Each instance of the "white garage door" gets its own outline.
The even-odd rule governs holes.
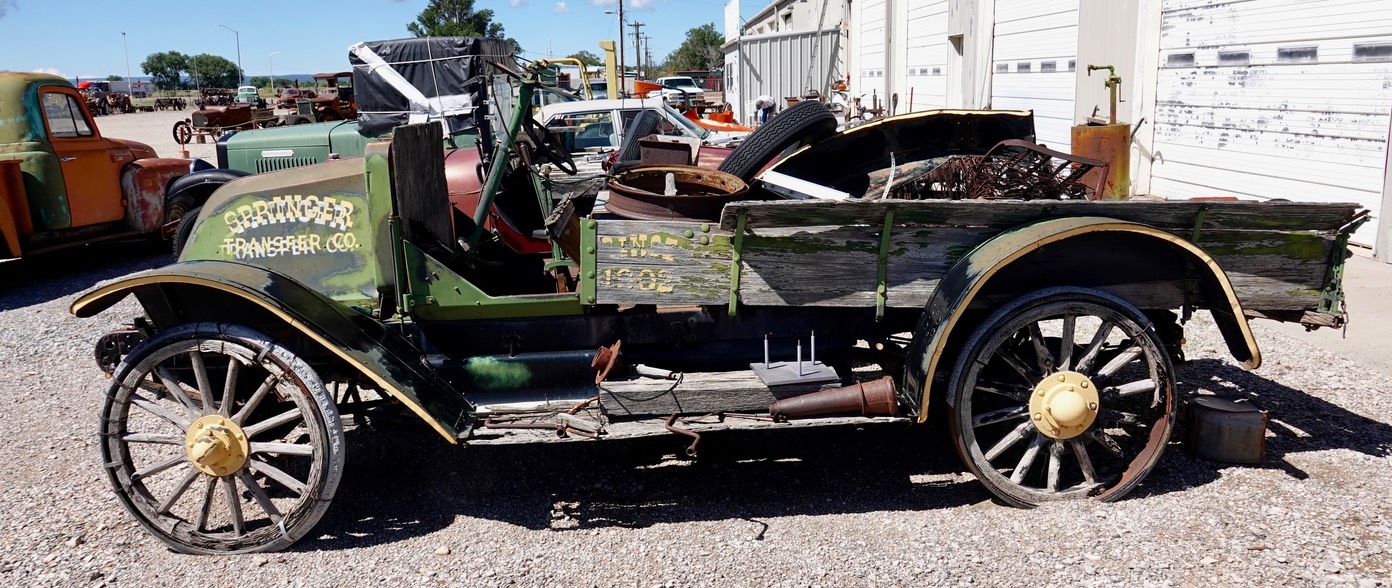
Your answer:
[[[1038,142],[1060,151],[1069,151],[1071,128],[1074,124],[1074,110],[1079,0],[996,0],[992,92],[992,109],[1033,110]]]
[[[947,38],[948,20],[948,0],[932,0],[909,3],[908,10],[906,45],[906,59],[900,63],[906,64],[908,88],[899,92],[903,101],[912,93],[911,110],[916,111],[946,108],[948,42]]]
[[[859,62],[855,83],[851,90],[853,96],[863,95],[862,105],[869,109],[873,103],[872,96],[877,97],[879,104],[888,108],[885,94],[887,19],[885,0],[864,0],[853,4],[856,8],[853,17],[856,27]]]
[[[1376,212],[1381,200],[1392,97],[1392,0],[1164,0],[1151,192],[1168,197],[1230,195],[1242,197],[1361,203]],[[1375,235],[1374,223],[1367,223],[1353,240],[1370,245]]]

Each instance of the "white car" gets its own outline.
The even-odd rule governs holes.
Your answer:
[[[616,149],[622,144],[624,131],[636,115],[643,110],[657,111],[662,117],[657,131],[662,134],[692,137],[706,144],[716,145],[730,142],[743,137],[748,133],[719,132],[703,128],[664,103],[661,98],[643,99],[618,99],[588,100],[546,105],[541,108],[538,117],[544,126],[551,128],[566,128],[565,134],[574,134],[567,141],[572,152],[605,151]]]

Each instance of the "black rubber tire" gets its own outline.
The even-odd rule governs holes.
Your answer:
[[[201,211],[201,206],[189,210],[179,219],[179,223],[173,236],[172,243],[172,250],[176,259],[178,259],[192,234],[193,227],[196,223],[198,216]]]
[[[105,472],[120,502],[142,527],[178,552],[193,554],[234,554],[283,550],[310,531],[328,509],[342,476],[345,454],[342,422],[334,401],[313,368],[287,347],[250,328],[226,323],[202,322],[175,326],[136,346],[117,367],[102,405],[100,447]],[[251,446],[245,463],[218,477],[199,471],[188,460],[182,441],[199,415],[213,415],[214,411],[239,426]],[[200,394],[167,393],[163,382]],[[204,494],[202,518],[198,516],[197,495]],[[187,477],[180,487],[174,474],[182,471]],[[226,366],[240,364],[236,373]]]
[[[797,144],[807,144],[819,141],[836,133],[837,120],[820,102],[803,101],[783,111],[750,134],[717,169],[736,176],[748,182],[771,161],[780,154]]]
[[[640,160],[641,154],[640,139],[651,135],[657,130],[660,120],[660,115],[651,110],[642,110],[631,120],[625,131],[623,140],[620,146],[617,161]]]

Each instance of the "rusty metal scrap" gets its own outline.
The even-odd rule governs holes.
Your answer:
[[[664,426],[668,431],[681,435],[687,436],[693,439],[689,446],[687,447],[686,452],[688,456],[693,458],[697,456],[697,447],[701,439],[701,435],[694,431],[686,429],[682,429],[675,426],[678,416],[674,414],[665,421]]]
[[[996,145],[983,156],[953,156],[907,163],[892,170],[884,170],[872,174],[870,188],[866,193],[866,198],[875,198],[883,194],[888,198],[907,199],[990,199],[1033,200],[1092,199],[1101,186],[1084,183],[1084,176],[1094,169],[1106,169],[1106,162],[1059,152],[1024,140],[1006,140]]]
[[[769,412],[776,421],[800,418],[808,418],[847,414],[853,414],[870,417],[898,415],[898,406],[895,383],[890,375],[877,380],[857,383],[847,386],[810,393],[779,400],[770,405]]]

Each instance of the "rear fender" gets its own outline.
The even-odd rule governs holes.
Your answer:
[[[1051,249],[1080,244],[1093,237],[1114,237],[1138,246],[1121,252],[1142,273],[1153,267],[1181,271],[1194,279],[1233,357],[1248,369],[1255,369],[1262,363],[1259,350],[1230,281],[1216,261],[1198,246],[1172,234],[1149,226],[1099,217],[1072,217],[1042,221],[1003,233],[977,246],[946,273],[927,303],[907,354],[904,391],[921,390],[921,397],[905,399],[925,408],[935,393],[934,386],[944,386],[945,379],[934,379],[940,369],[951,369],[945,356],[969,337],[972,325],[964,325],[963,315],[973,303],[989,299],[983,292],[1010,280],[1030,288],[1058,285],[1081,285],[1104,288],[1109,284],[1089,259],[1047,256]],[[1040,253],[1023,263],[1012,265],[1027,254]],[[919,410],[918,422],[926,421],[928,410]]]
[[[288,277],[261,267],[225,261],[191,261],[137,274],[82,294],[73,304],[70,312],[79,317],[93,317],[133,293],[156,329],[164,330],[180,324],[203,321],[219,321],[245,325],[275,335],[286,346],[296,346],[299,353],[319,353],[336,358],[410,409],[452,444],[468,434],[472,424],[474,408],[461,394],[422,364],[420,351],[398,333],[361,312],[338,303]]]
[[[167,189],[175,179],[190,172],[188,160],[164,158],[148,158],[134,161],[123,167],[121,173],[121,188],[125,206],[125,220],[130,229],[145,233],[154,232],[164,224],[165,218]]]

